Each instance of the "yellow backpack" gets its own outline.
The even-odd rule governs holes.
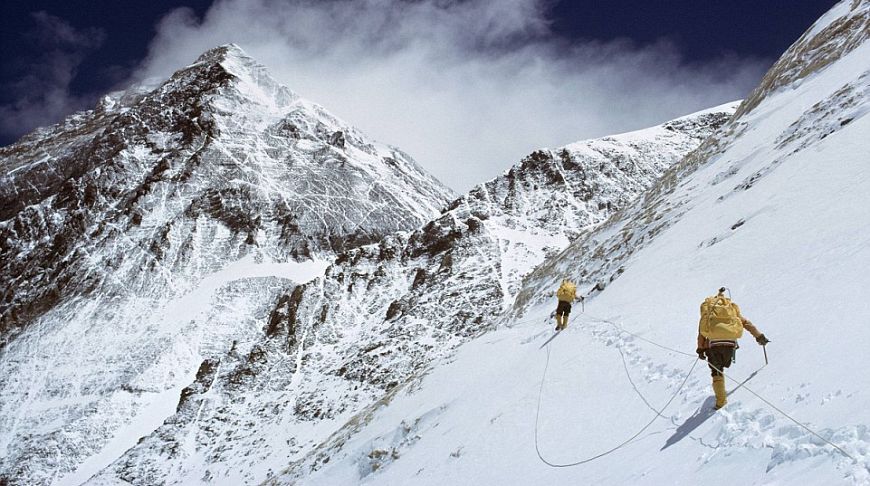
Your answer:
[[[568,302],[573,302],[576,297],[576,285],[569,280],[563,280],[559,288],[556,293],[558,300]]]
[[[743,331],[743,325],[741,320],[739,307],[728,298],[720,294],[705,299],[700,306],[700,314],[699,331],[701,335],[710,340],[735,340],[741,338]]]

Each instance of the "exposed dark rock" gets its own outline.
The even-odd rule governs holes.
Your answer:
[[[194,382],[182,390],[176,412],[176,420],[182,416],[188,415],[197,408],[191,404],[196,395],[200,395],[206,392],[212,385],[217,374],[218,367],[220,363],[218,359],[206,359],[201,364],[196,374],[196,378]]]

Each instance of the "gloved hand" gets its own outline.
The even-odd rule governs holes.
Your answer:
[[[764,334],[760,334],[756,339],[756,340],[758,344],[763,346],[769,343],[770,339],[769,341]]]
[[[705,357],[706,349],[704,348],[698,348],[697,347],[696,352],[698,355],[698,359],[705,360],[706,360],[706,355]]]

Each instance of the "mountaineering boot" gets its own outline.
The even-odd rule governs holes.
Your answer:
[[[720,409],[726,405],[727,401],[726,386],[725,388],[724,376],[714,376],[712,385],[713,387],[716,399],[715,409]]]
[[[556,323],[555,331],[560,331],[561,329],[561,317],[560,315],[556,315],[555,317]]]

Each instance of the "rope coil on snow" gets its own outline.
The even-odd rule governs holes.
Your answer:
[[[842,448],[831,441],[825,438],[808,426],[794,418],[784,411],[779,408],[746,385],[747,379],[742,382],[726,373],[722,370],[708,362],[708,366],[714,369],[731,381],[738,384],[738,387],[731,391],[733,392],[742,387],[771,408],[811,434],[820,439],[853,461],[857,463],[857,459]],[[636,334],[626,330],[614,322],[608,320],[595,317],[590,315],[589,317],[611,324],[618,330],[651,344],[676,353],[688,356],[694,356],[694,355],[661,345]]]
[[[824,437],[806,425],[797,420],[754,391],[743,383],[740,383],[742,387],[764,403],[790,420],[811,434],[820,439],[856,463],[858,463],[858,460],[839,446]],[[717,371],[730,380],[736,382],[737,380],[730,377],[717,367],[708,363],[709,366]]]
[[[539,423],[541,403],[543,394],[543,387],[545,382],[547,370],[549,365],[550,349],[549,344],[547,347],[547,358],[544,371],[540,385],[538,403],[536,414],[535,427],[535,447],[537,455],[542,462],[551,467],[558,468],[577,466],[590,462],[610,454],[622,448],[634,440],[650,427],[661,415],[664,411],[680,393],[688,380],[697,364],[698,360],[694,360],[683,381],[675,392],[663,407],[659,410],[653,410],[657,413],[651,420],[632,436],[616,446],[608,450],[591,457],[575,462],[563,464],[554,463],[544,458],[540,450],[538,436]]]
[[[543,389],[549,364],[550,352],[549,344],[547,348],[547,357],[545,367],[540,386],[535,425],[535,446],[538,457],[541,461],[549,466],[558,468],[575,466],[584,464],[605,456],[620,449],[635,439],[654,423],[657,418],[661,417],[664,411],[682,390],[699,360],[695,355],[662,345],[625,329],[612,321],[589,315],[589,317],[610,324],[619,331],[628,334],[657,347],[679,354],[692,357],[694,361],[685,378],[674,394],[660,410],[653,409],[641,394],[643,400],[657,415],[633,436],[611,449],[592,457],[576,462],[564,464],[555,464],[545,459],[540,452],[538,441],[538,428]],[[858,463],[857,459],[842,448],[779,408],[746,385],[748,379],[741,382],[708,362],[708,365],[738,385],[732,392],[742,387],[771,408],[811,434],[829,445],[854,462]],[[625,360],[620,348],[619,350],[625,367]],[[629,374],[629,381],[634,385]]]

